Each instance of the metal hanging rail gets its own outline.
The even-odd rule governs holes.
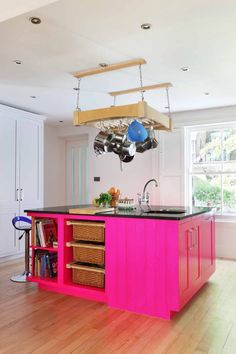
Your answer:
[[[166,88],[168,93],[168,88],[173,85],[170,83],[163,83],[147,86],[143,86],[141,67],[142,64],[146,64],[146,59],[139,58],[118,63],[77,72],[73,74],[79,80],[78,87],[78,93],[76,110],[74,113],[73,123],[75,126],[80,125],[90,125],[102,130],[111,128],[111,129],[120,131],[125,130],[131,121],[136,118],[139,119],[146,128],[151,127],[156,130],[163,130],[170,131],[172,128],[172,122],[170,116],[161,113],[148,105],[144,100],[143,92],[150,90]],[[103,108],[84,111],[81,111],[79,107],[80,81],[82,77],[99,74],[106,72],[125,68],[139,65],[140,81],[140,87],[119,91],[110,92],[109,94],[114,97],[114,106]],[[142,101],[134,104],[115,106],[115,97],[119,95],[132,93],[133,92],[141,92],[141,97]],[[169,95],[168,98],[168,107],[169,103]]]

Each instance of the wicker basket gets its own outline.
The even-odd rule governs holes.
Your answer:
[[[104,223],[90,222],[75,222],[71,225],[73,225],[73,237],[75,240],[88,241],[103,243],[104,243],[104,229],[105,225]]]
[[[73,248],[73,260],[77,262],[81,262],[95,264],[102,266],[104,266],[105,262],[105,247],[100,245],[86,244],[82,244],[74,242],[71,243],[71,244]]]
[[[78,266],[73,266],[72,272],[73,280],[74,283],[79,283],[79,284],[91,286],[100,288],[104,288],[105,286],[105,277],[104,270],[98,268],[90,267],[80,265]]]

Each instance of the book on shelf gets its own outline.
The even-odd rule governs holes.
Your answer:
[[[57,276],[57,262],[58,264],[57,257],[57,253],[55,253],[47,251],[40,250],[36,250],[35,252],[34,265],[34,276],[45,278],[49,278],[47,277],[53,278]]]
[[[52,247],[56,248],[57,242],[57,226],[55,220],[46,218],[44,219],[37,219],[35,222],[35,244],[36,246],[45,247]]]
[[[38,226],[39,221],[36,221],[35,224],[35,245],[37,246],[41,246],[41,244],[39,236],[39,224]]]
[[[46,256],[47,264],[49,272],[49,277],[51,277],[52,278],[57,276],[57,254],[55,253],[48,253]]]

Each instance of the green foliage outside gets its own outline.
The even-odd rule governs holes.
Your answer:
[[[206,140],[206,142],[204,146],[200,151],[200,155],[205,155],[209,154],[210,156],[210,161],[217,161],[221,160],[221,148],[222,150],[221,143],[221,136],[214,138],[211,141],[210,138],[207,133]],[[224,136],[223,143],[223,149],[226,153],[227,157],[227,160],[231,160],[234,159],[236,151],[236,133],[232,133],[229,135]]]
[[[216,131],[198,132],[195,138],[196,154],[196,160],[199,164],[208,162],[209,163],[213,162],[220,172],[223,168],[222,163],[230,163],[225,168],[234,168],[233,164],[236,162],[236,133],[235,129],[228,129],[221,133]],[[235,210],[236,206],[236,194],[235,190],[236,184],[236,179],[235,175],[223,176],[220,177],[217,173],[213,176],[207,175],[207,171],[206,174],[200,177],[194,176],[193,179],[193,204],[203,205],[215,207],[219,210],[221,209],[221,202],[223,202],[224,207]],[[223,193],[222,191],[220,183],[220,178],[223,178]]]
[[[205,203],[209,206],[220,207],[221,203],[221,188],[217,185],[212,185],[207,181],[202,180],[199,178],[194,178],[194,187],[193,194],[194,196],[197,200]],[[225,189],[223,191],[223,204],[229,207],[234,207],[236,203],[236,196],[234,191]]]

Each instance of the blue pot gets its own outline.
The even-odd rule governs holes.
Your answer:
[[[143,142],[148,136],[147,130],[145,128],[141,123],[136,120],[135,120],[129,125],[128,129],[127,134],[128,132],[128,138],[130,141],[137,142]]]

